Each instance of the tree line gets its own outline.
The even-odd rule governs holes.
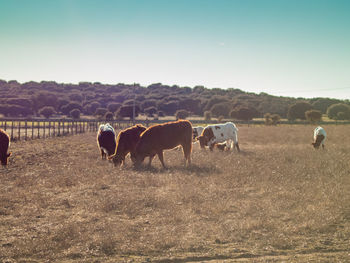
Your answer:
[[[190,116],[200,116],[206,119],[215,118],[228,118],[244,120],[260,117],[264,117],[273,123],[280,118],[287,118],[291,120],[300,119],[316,119],[326,113],[330,119],[350,120],[350,101],[327,98],[314,98],[310,99],[273,96],[266,93],[255,94],[232,88],[226,89],[215,88],[211,89],[202,86],[188,87],[172,86],[156,83],[145,87],[138,84],[125,84],[121,83],[113,85],[96,82],[81,82],[77,84],[67,84],[50,81],[20,83],[14,80],[10,81],[0,80],[0,114],[6,117],[43,117],[47,118],[60,116],[64,116],[69,118],[78,119],[83,115],[107,120],[129,118],[143,114],[150,118],[156,118],[164,116],[175,116],[179,118],[186,118]]]

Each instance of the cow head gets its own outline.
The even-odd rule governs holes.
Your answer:
[[[193,141],[195,141],[198,136],[198,132],[197,129],[193,128],[193,134],[192,132],[193,136]]]
[[[11,153],[6,153],[0,156],[0,160],[2,165],[5,166],[8,164],[8,159],[11,155]]]
[[[115,167],[120,167],[123,162],[124,162],[125,159],[126,158],[121,155],[116,155],[116,154],[114,155],[109,157],[108,159],[112,159],[113,163]]]
[[[145,158],[146,157],[140,154],[135,152],[132,152],[130,156],[132,161],[134,165],[134,166],[138,167],[137,166],[141,165],[142,161],[143,162]]]
[[[212,130],[212,128],[208,127],[204,129],[201,135],[202,136],[197,137],[197,140],[199,140],[201,148],[205,148],[203,147],[208,146],[209,141],[214,138],[214,134]]]
[[[316,140],[315,142],[311,143],[315,149],[318,149],[321,143],[325,137],[323,136],[325,135],[317,135]]]

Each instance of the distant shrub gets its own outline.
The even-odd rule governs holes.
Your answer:
[[[298,102],[290,106],[288,110],[287,117],[290,120],[294,120],[299,119],[304,120],[306,119],[305,112],[313,109],[312,105],[310,103],[301,101],[303,102]]]
[[[114,113],[123,105],[120,103],[109,103],[107,106],[108,111],[110,111],[110,112]]]
[[[110,121],[113,120],[114,116],[115,115],[111,112],[106,112],[104,116],[104,118],[106,121]]]
[[[315,110],[310,110],[305,112],[305,116],[308,121],[312,123],[320,121],[322,119],[322,115],[321,111]]]
[[[185,119],[191,114],[186,110],[178,110],[177,112],[176,110],[175,116],[177,120],[180,119]]]
[[[80,119],[80,117],[81,111],[78,109],[74,109],[70,111],[69,115],[74,119]]]
[[[45,118],[49,118],[53,115],[57,113],[56,112],[54,108],[55,107],[50,106],[46,106],[44,107],[39,110],[39,114],[45,117]]]
[[[152,106],[153,107],[149,107],[145,109],[144,108],[144,113],[148,114],[146,115],[150,117],[151,117],[157,112],[157,108],[156,108]]]
[[[212,117],[211,112],[209,111],[205,111],[204,114],[204,120],[206,121],[210,121]]]
[[[104,116],[108,111],[106,108],[100,108],[102,107],[98,108],[97,108],[94,114],[95,116],[100,117]]]
[[[346,104],[342,103],[337,103],[339,104],[334,104],[328,107],[327,112],[328,117],[331,119],[338,119],[339,116],[338,115],[339,112],[342,112],[342,114],[340,114],[340,117],[343,119],[350,119],[350,106]]]

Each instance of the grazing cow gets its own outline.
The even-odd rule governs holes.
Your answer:
[[[190,166],[191,161],[190,156],[192,148],[192,126],[190,122],[186,120],[178,120],[178,121],[161,124],[152,126],[148,128],[142,133],[139,141],[136,146],[135,152],[130,154],[133,162],[137,166],[142,163],[145,157],[150,156],[149,167],[154,156],[157,154],[162,165],[165,168],[163,157],[163,150],[171,149],[177,147],[175,146],[181,145],[183,149],[185,160],[185,166],[187,161]]]
[[[99,127],[97,135],[97,143],[101,153],[101,157],[102,159],[106,159],[106,155],[108,157],[114,154],[115,153],[116,145],[116,136],[114,128],[108,123],[106,124],[101,124]]]
[[[10,144],[10,138],[9,136],[4,130],[0,129],[0,158],[1,164],[5,166],[6,165],[8,164],[8,159],[11,155],[11,153],[8,153],[8,148]]]
[[[325,130],[320,126],[319,126],[314,129],[314,142],[312,144],[316,150],[317,149],[318,149],[321,144],[323,149],[324,149],[324,142],[327,136]]]
[[[200,136],[202,132],[204,129],[204,127],[200,126],[195,126],[197,127],[193,127],[193,142],[195,142],[198,136]]]
[[[220,124],[210,125],[206,126],[202,133],[198,138],[199,142],[200,142],[201,148],[205,148],[205,146],[209,146],[209,150],[213,150],[214,145],[218,143],[226,142],[226,147],[229,149],[236,147],[239,153],[240,149],[238,143],[238,129],[235,125],[235,124],[231,122],[228,122],[224,124]]]
[[[147,129],[142,125],[138,124],[120,132],[117,137],[117,146],[114,155],[113,155],[108,159],[113,159],[113,162],[115,166],[120,166],[121,164],[125,164],[125,158],[128,153],[136,151],[135,150],[136,145],[140,138],[141,133]]]

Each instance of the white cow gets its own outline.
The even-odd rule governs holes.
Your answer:
[[[101,124],[99,127],[97,135],[97,143],[100,150],[102,160],[103,159],[107,159],[105,158],[112,155],[115,153],[116,143],[116,133],[113,127],[108,123],[106,124]]]
[[[317,149],[318,149],[321,144],[323,149],[324,149],[324,143],[327,135],[324,129],[320,126],[319,126],[314,129],[314,142],[312,144],[316,150]]]
[[[206,147],[204,146],[209,146],[209,149],[212,150],[215,144],[226,142],[226,147],[229,149],[234,149],[236,146],[238,153],[240,150],[238,143],[238,129],[235,125],[235,124],[231,122],[226,122],[228,123],[221,124],[209,125],[205,127],[202,133],[198,138],[199,141],[202,148]]]

